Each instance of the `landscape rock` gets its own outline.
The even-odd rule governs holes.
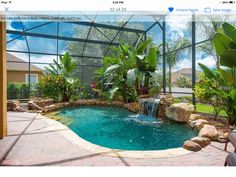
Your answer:
[[[43,108],[38,105],[33,101],[29,101],[28,104],[28,110],[43,110],[41,109]]]
[[[196,152],[196,151],[200,151],[201,150],[201,146],[197,143],[190,140],[188,140],[184,142],[183,148],[188,150]]]
[[[194,129],[195,127],[195,121],[188,120],[187,124],[190,128]]]
[[[140,103],[136,102],[132,102],[134,103],[130,103],[126,106],[128,106],[128,110],[132,111],[133,112],[138,113],[141,108],[141,107]]]
[[[166,109],[166,117],[172,120],[179,122],[186,122],[188,121],[190,116],[194,111],[194,106],[192,104],[186,103],[177,103],[172,105]]]
[[[43,107],[51,105],[55,102],[54,101],[53,99],[34,99],[30,101],[36,104],[36,105],[42,108]]]
[[[71,104],[68,102],[62,102],[64,103],[59,103],[55,104],[55,109],[59,109],[69,106]]]
[[[166,108],[171,106],[173,103],[173,98],[171,94],[160,94],[162,95],[158,95],[158,97],[160,100],[158,107],[157,114],[155,115],[159,118],[165,118],[166,116]]]
[[[200,119],[202,119],[202,116],[198,114],[191,114],[189,118],[189,120],[194,121]]]
[[[190,140],[198,144],[202,147],[204,147],[210,144],[211,142],[209,138],[201,137],[195,137]]]
[[[7,111],[23,112],[26,111],[24,109],[20,107],[20,102],[17,100],[8,100],[7,103]]]
[[[205,125],[210,123],[206,120],[202,119],[198,119],[198,120],[193,121],[194,125],[194,128],[198,131],[200,131],[203,127]]]
[[[218,138],[218,142],[223,143],[225,143],[227,141],[227,137],[226,137],[222,135],[221,134]]]
[[[44,113],[50,112],[56,110],[56,105],[52,104],[54,105],[50,105],[43,108],[42,111]]]
[[[217,141],[219,136],[219,133],[215,127],[211,125],[204,125],[204,126],[200,131],[198,136],[202,137],[206,137],[210,139],[210,140]]]

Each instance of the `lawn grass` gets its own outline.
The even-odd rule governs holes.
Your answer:
[[[196,111],[199,112],[211,114],[213,114],[213,107],[210,105],[209,104],[197,103],[196,106]],[[225,111],[222,111],[218,114],[221,116],[226,116],[226,115]]]
[[[213,107],[211,105],[202,103],[196,103],[196,111],[199,112],[210,114],[213,114]],[[179,99],[181,98],[174,98],[174,103],[178,103],[182,101],[181,100],[184,98]],[[226,116],[226,115],[225,111],[222,111],[218,114],[221,116]],[[193,98],[189,97],[185,97],[187,98],[183,97],[187,100],[191,100]]]

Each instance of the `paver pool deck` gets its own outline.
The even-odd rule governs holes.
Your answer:
[[[8,136],[1,140],[0,141],[0,165],[19,166],[98,166],[223,166],[225,158],[229,152],[233,152],[233,148],[230,143],[228,147],[228,152],[224,151],[224,143],[213,142],[209,145],[198,152],[192,152],[179,148],[174,150],[154,152],[142,152],[144,153],[121,151],[117,151],[97,146],[90,143],[82,139],[71,131],[70,129],[58,122],[47,118],[37,113],[24,113],[8,112]]]

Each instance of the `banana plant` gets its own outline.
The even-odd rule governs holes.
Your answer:
[[[213,36],[213,40],[212,40],[217,54],[220,58],[220,62],[221,66],[229,67],[226,69],[219,69],[222,74],[222,76],[236,88],[236,30],[235,26],[225,22],[222,26],[222,32],[218,32]]]
[[[100,70],[95,73],[99,73],[99,77],[101,80],[101,72],[104,71],[103,75],[102,82],[106,82],[103,84],[109,88],[110,88],[111,98],[118,92],[122,95],[124,101],[134,101],[137,94],[138,89],[140,88],[141,84],[146,83],[148,86],[148,79],[153,76],[150,74],[156,70],[157,60],[157,56],[159,52],[159,47],[151,47],[146,54],[147,47],[153,42],[149,38],[145,41],[141,42],[141,37],[138,41],[134,47],[130,45],[126,44],[122,44],[118,47],[114,48],[115,54],[112,55],[103,59],[103,69],[98,69]]]
[[[59,61],[61,62],[57,62],[56,60],[52,60],[54,61],[54,65],[50,64],[49,67],[45,67],[45,68],[48,72],[50,74],[55,76],[60,75],[64,78],[64,86],[63,101],[69,101],[69,98],[72,93],[73,94],[72,90],[75,90],[76,85],[79,85],[79,81],[74,75],[73,77],[73,73],[76,68],[76,64],[73,60],[68,52],[67,51],[64,55],[59,57]],[[71,94],[70,93],[71,91]]]
[[[226,111],[228,118],[230,126],[231,125],[235,125],[236,123],[236,89],[231,90],[229,93],[227,93],[220,91],[220,95],[221,93],[223,98],[222,101],[225,106],[227,111]]]
[[[60,74],[65,78],[67,82],[72,83],[74,81],[73,74],[74,71],[76,67],[76,65],[75,61],[73,61],[69,53],[67,51],[64,55],[59,57],[59,61],[61,62],[57,62],[55,59],[53,60],[54,64],[55,65],[49,64],[49,67],[45,67],[45,68],[50,74],[55,75]]]
[[[218,89],[212,88],[208,88],[212,90],[214,95],[218,98],[220,98],[222,104],[223,110],[225,110],[230,125],[232,125],[236,124],[236,90],[230,82],[230,78],[228,78],[230,75],[225,76],[226,71],[222,69],[218,68],[220,75],[216,74],[216,72],[213,72],[211,69],[204,65],[200,63],[199,64],[205,75],[208,79],[213,80],[217,83],[218,87]]]

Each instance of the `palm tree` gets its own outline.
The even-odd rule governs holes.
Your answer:
[[[171,90],[172,84],[171,82],[172,78],[172,68],[178,63],[182,60],[183,56],[182,55],[183,50],[178,50],[189,45],[190,43],[190,41],[186,39],[178,39],[180,40],[176,40],[170,44],[171,43],[166,43],[166,47],[167,55],[166,62],[168,66],[168,72],[169,78],[168,76],[169,82],[169,91],[171,94],[172,88]],[[188,47],[187,49],[189,49]]]
[[[221,31],[222,31],[222,25],[228,18],[228,16],[226,15],[212,15],[210,16],[200,15],[196,17],[197,19],[196,27],[197,29],[197,36],[201,36],[205,38],[206,39],[212,39],[212,38],[216,32]],[[216,55],[214,47],[211,40],[209,42],[205,42],[199,45],[198,46],[197,50],[204,53],[208,56],[212,56],[216,62],[216,67],[218,68],[220,67],[219,56]],[[192,24],[189,24],[189,28],[191,25]]]

